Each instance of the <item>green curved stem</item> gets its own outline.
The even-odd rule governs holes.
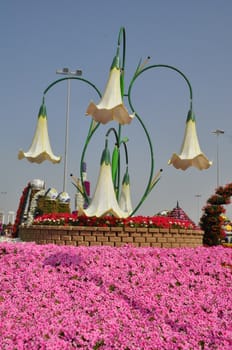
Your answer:
[[[122,142],[124,147],[126,161],[126,165],[128,168],[128,155],[127,146],[125,142]]]
[[[142,69],[142,70],[138,72],[135,78],[136,78],[144,72],[150,69],[157,68],[167,68],[177,72],[178,73],[183,77],[187,84],[189,89],[190,99],[190,110],[192,110],[192,106],[193,94],[191,85],[189,80],[185,74],[180,70],[175,67],[170,65],[161,64],[157,64],[155,65],[151,65]]]
[[[123,85],[123,87],[121,91],[122,95],[124,94],[124,76],[125,66],[126,48],[126,35],[125,28],[123,27],[121,27],[119,32],[118,41],[118,47],[121,47],[121,41],[123,45],[122,48],[122,63],[120,69],[121,67],[121,81]],[[118,190],[117,193],[117,200],[119,195],[120,181],[120,176],[121,171],[120,166],[120,151],[119,153],[119,164],[118,168],[117,185]],[[119,123],[118,130],[118,142],[120,145],[121,139],[121,126]],[[122,97],[124,97],[123,95]]]
[[[88,80],[81,77],[64,77],[66,78],[61,78],[53,82],[49,85],[48,86],[44,91],[43,93],[44,97],[48,91],[55,85],[63,81],[68,80],[79,80],[84,82],[93,87],[101,98],[101,94],[100,92],[94,84]]]
[[[123,49],[122,62],[122,66],[121,68],[124,72],[125,64],[126,48],[126,37],[125,28],[123,27],[121,27],[119,32],[118,41],[118,46],[122,45],[121,44],[121,40],[123,40]]]
[[[107,132],[105,136],[106,136],[107,138],[112,130],[114,134],[116,139],[116,143],[119,148],[119,140],[118,135],[115,129],[116,128],[111,127],[113,128],[110,128]]]
[[[80,166],[80,174],[82,186],[84,193],[84,197],[87,203],[89,204],[89,198],[86,192],[86,190],[84,184],[83,176],[82,171],[82,165],[84,161],[86,151],[89,143],[93,135],[99,126],[100,124],[99,122],[96,127],[91,131],[89,133],[86,139],[83,149],[81,157]],[[91,130],[91,127],[90,128]]]
[[[151,186],[154,169],[154,158],[153,149],[150,137],[145,125],[139,115],[136,113],[131,100],[131,91],[135,81],[141,74],[148,70],[156,68],[167,68],[175,71],[181,75],[183,77],[187,84],[189,89],[190,97],[190,111],[192,111],[192,101],[193,97],[192,88],[190,83],[188,79],[183,73],[183,72],[176,68],[172,66],[163,64],[158,64],[156,65],[151,65],[142,69],[137,69],[135,74],[129,86],[128,93],[128,101],[131,109],[135,114],[135,115],[139,121],[147,137],[150,151],[150,155],[151,165],[149,178],[148,183],[142,196],[139,202],[133,211],[130,216],[131,216],[137,211],[144,201],[151,190]]]
[[[84,182],[82,172],[82,166],[87,148],[88,145],[93,135],[101,123],[97,123],[93,128],[94,122],[92,119],[89,130],[83,149],[81,157],[80,168],[80,172],[81,182],[83,190],[83,195],[88,204],[89,202],[89,198],[86,192],[85,185],[84,187]],[[57,80],[53,82],[44,90],[43,95],[43,102],[44,104],[45,96],[50,89],[55,85],[66,80],[79,80],[93,87],[101,99],[101,94],[100,92],[94,84],[88,80],[81,77],[66,77]]]

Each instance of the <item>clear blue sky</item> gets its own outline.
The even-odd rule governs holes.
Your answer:
[[[168,64],[180,69],[190,80],[193,90],[193,105],[196,116],[198,133],[201,149],[214,164],[210,169],[203,171],[191,168],[184,172],[166,164],[173,153],[179,152],[184,133],[185,122],[189,105],[189,93],[185,81],[174,72],[163,69],[150,71],[135,83],[133,97],[134,106],[146,125],[153,141],[155,160],[155,171],[163,167],[162,178],[137,214],[152,215],[161,210],[174,208],[178,199],[181,206],[193,220],[198,220],[200,210],[217,186],[217,137],[211,133],[217,128],[225,130],[225,134],[219,137],[219,177],[222,185],[232,182],[232,165],[231,161],[232,139],[231,103],[232,99],[232,48],[231,44],[232,22],[232,0],[146,0],[142,1],[78,0],[1,0],[0,5],[0,47],[1,77],[0,88],[1,138],[0,209],[5,211],[16,210],[23,189],[29,181],[37,178],[45,180],[46,188],[55,187],[60,193],[63,182],[63,162],[57,165],[46,162],[40,165],[17,159],[19,148],[28,151],[33,137],[44,89],[53,81],[59,78],[56,74],[56,68],[83,69],[83,77],[91,81],[103,92],[116,47],[119,29],[123,25],[126,30],[126,64],[125,79],[127,88],[140,59],[150,55],[152,64]],[[78,176],[80,157],[90,121],[84,114],[90,100],[99,101],[94,90],[80,82],[74,81],[71,86],[70,131],[69,139],[68,172]],[[146,185],[149,166],[148,147],[138,122],[134,122],[123,129],[123,135],[129,137],[128,149],[133,204],[136,204]],[[49,91],[46,101],[50,139],[54,154],[64,156],[64,147],[66,98],[67,85],[63,82]],[[104,144],[104,135],[110,126],[106,125],[95,137],[87,154],[88,178],[91,182],[91,193],[94,189],[101,155]],[[73,206],[75,189],[68,177],[68,191],[71,197]],[[232,211],[228,205],[228,215]],[[196,194],[202,195],[198,200]]]

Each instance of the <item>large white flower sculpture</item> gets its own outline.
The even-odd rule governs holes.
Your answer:
[[[195,117],[192,111],[189,111],[186,123],[184,139],[181,147],[180,156],[174,153],[168,163],[173,165],[177,169],[186,170],[188,167],[193,166],[200,170],[209,168],[212,164],[201,150],[200,148],[196,130],[196,126]]]
[[[96,187],[92,200],[88,208],[82,211],[85,215],[90,217],[93,216],[100,217],[105,215],[110,214],[116,217],[123,218],[128,217],[130,213],[121,209],[117,201],[113,184],[112,177],[110,158],[110,153],[108,148],[107,139],[105,148],[102,154],[100,170]]]
[[[18,159],[23,159],[24,157],[26,158],[31,162],[40,163],[46,160],[48,160],[52,162],[53,163],[58,163],[61,161],[61,157],[55,156],[52,151],[50,143],[48,134],[47,119],[46,108],[43,102],[42,104],[39,111],[36,129],[32,142],[32,143],[28,152],[23,152],[21,149],[18,154]]]
[[[135,115],[129,115],[127,110],[122,101],[122,95],[121,90],[120,79],[121,71],[120,73],[119,55],[118,50],[116,55],[111,66],[109,77],[106,86],[105,91],[99,104],[97,106],[94,102],[90,102],[85,115],[91,115],[95,121],[105,124],[112,120],[116,121],[120,124],[129,124]]]

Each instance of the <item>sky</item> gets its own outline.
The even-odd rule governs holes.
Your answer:
[[[53,82],[62,77],[55,70],[67,67],[71,70],[82,70],[82,77],[90,81],[103,93],[108,77],[110,67],[116,51],[119,29],[124,26],[126,34],[125,93],[128,88],[139,61],[150,57],[149,65],[161,64],[170,65],[182,71],[190,81],[193,92],[193,107],[196,117],[197,130],[201,151],[214,163],[209,169],[200,171],[192,167],[184,171],[176,169],[167,163],[173,153],[179,153],[184,135],[185,123],[189,107],[189,89],[181,75],[169,69],[151,69],[136,80],[131,95],[134,108],[144,122],[151,138],[154,152],[154,173],[163,168],[161,179],[135,214],[150,216],[164,210],[173,209],[178,203],[193,220],[197,223],[207,200],[215,191],[218,182],[223,186],[232,182],[232,164],[231,160],[232,140],[231,104],[232,98],[232,47],[231,43],[232,23],[232,0],[117,0],[83,0],[1,0],[0,5],[0,53],[1,70],[0,85],[1,141],[0,154],[1,165],[0,180],[0,211],[17,211],[21,194],[27,183],[35,179],[45,180],[45,189],[54,188],[59,192],[63,191],[67,81],[57,84],[46,93],[46,103],[49,135],[53,153],[63,157],[61,164],[52,164],[47,161],[41,164],[30,163],[27,159],[18,160],[18,150],[28,151],[32,141],[44,90]],[[81,156],[91,119],[85,112],[90,101],[99,102],[99,98],[92,86],[76,80],[71,82],[70,108],[67,162],[67,191],[71,198],[71,208],[74,209],[75,188],[69,176],[70,172],[79,177]],[[133,207],[137,205],[146,187],[150,171],[149,144],[137,119],[130,124],[122,128],[122,135],[129,138],[128,146],[129,167]],[[117,125],[113,122],[100,127],[91,141],[86,155],[87,177],[91,184],[91,196],[94,191],[99,171],[101,154],[104,146],[106,132]],[[217,129],[224,130],[224,134],[219,136],[211,133]],[[227,215],[232,218],[231,205],[227,205]],[[122,172],[126,166],[122,155]],[[126,98],[125,104],[130,112]]]

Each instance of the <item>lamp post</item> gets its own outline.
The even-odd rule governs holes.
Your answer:
[[[214,131],[211,132],[217,136],[217,151],[216,155],[217,163],[217,187],[219,187],[219,164],[220,166],[219,161],[219,136],[223,134],[224,134],[224,130],[218,129],[217,129]]]
[[[63,187],[63,192],[66,192],[67,174],[68,151],[69,137],[69,124],[70,108],[70,104],[71,84],[71,80],[67,78],[67,93],[66,112],[66,118],[65,137],[65,141],[64,160],[64,168]],[[81,70],[71,71],[67,68],[63,68],[63,69],[56,70],[56,74],[60,74],[68,76],[79,76],[83,75]]]
[[[199,222],[200,214],[199,207],[200,209],[199,203],[201,196],[201,194],[196,194],[195,196],[197,200],[197,220],[196,220],[198,224]]]

